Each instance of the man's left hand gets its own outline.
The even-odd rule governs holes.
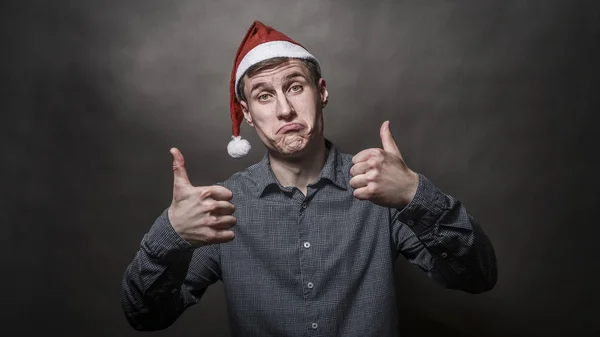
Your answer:
[[[385,121],[381,126],[380,133],[383,148],[372,148],[364,150],[355,155],[352,160],[353,164],[350,173],[353,177],[349,183],[355,189],[353,194],[357,199],[370,201],[381,206],[402,209],[412,201],[416,193],[419,180],[418,174],[410,169],[405,163],[399,150],[394,140],[389,127],[389,121]]]

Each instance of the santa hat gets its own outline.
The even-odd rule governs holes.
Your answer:
[[[318,62],[315,57],[311,54],[301,45],[282,33],[256,20],[247,32],[237,52],[231,76],[230,85],[230,111],[232,123],[232,130],[233,136],[227,147],[229,155],[235,158],[239,158],[245,156],[249,151],[251,147],[248,141],[240,137],[240,126],[244,117],[241,106],[239,102],[241,96],[237,89],[239,81],[250,67],[262,61],[277,57],[286,57],[312,60],[319,66]]]

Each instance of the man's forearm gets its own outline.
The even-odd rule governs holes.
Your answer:
[[[194,251],[178,240],[175,233],[171,233],[170,223],[165,223],[164,214],[158,218],[150,231],[143,239],[139,250],[125,272],[122,283],[122,306],[129,323],[137,330],[156,330],[163,329],[171,325],[189,304],[182,287]]]
[[[472,293],[478,293],[492,289],[495,285],[497,280],[497,268],[495,252],[489,239],[474,218],[468,214],[464,206],[456,199],[442,192],[423,176],[420,176],[419,188],[414,200],[398,214],[398,220],[408,225],[431,255],[433,262],[432,268],[428,271],[433,278],[448,288],[459,289]]]
[[[181,289],[186,271],[184,263],[170,266],[157,263],[139,262],[149,258],[138,255],[128,267],[123,278],[122,287],[122,307],[131,326],[137,330],[159,330],[170,326],[185,309],[185,304]],[[140,251],[138,254],[144,255]],[[191,253],[186,254],[191,257]]]
[[[435,252],[434,267],[430,272],[432,278],[449,288],[462,290],[472,293],[479,293],[490,290],[495,286],[497,279],[497,267],[494,249],[489,240],[474,219],[470,217],[472,229],[471,233],[465,233],[465,229],[454,228],[450,222],[448,226],[442,222],[437,230],[433,229],[437,234],[431,235],[425,234],[420,237],[430,252]]]

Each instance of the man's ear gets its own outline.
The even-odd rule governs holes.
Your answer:
[[[253,120],[252,122],[252,117],[249,111],[248,106],[246,101],[241,101],[240,104],[242,111],[244,115],[244,118],[248,124],[249,125],[252,127],[254,127]]]
[[[327,105],[329,96],[328,95],[327,87],[326,82],[322,77],[319,81],[318,86],[318,88],[321,100],[322,106],[323,108]]]

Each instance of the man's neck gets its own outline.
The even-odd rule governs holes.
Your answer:
[[[271,169],[282,186],[292,186],[296,187],[302,191],[305,196],[307,193],[307,185],[316,182],[324,165],[328,151],[325,145],[325,140],[322,138],[321,140],[314,142],[306,149],[306,153],[303,157],[293,159],[285,158],[275,155],[269,154]]]

